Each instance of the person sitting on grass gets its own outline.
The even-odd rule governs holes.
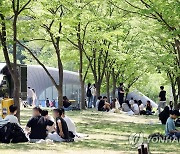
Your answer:
[[[99,103],[102,99],[102,96],[99,96],[96,102],[96,109],[98,110]]]
[[[47,136],[46,130],[47,126],[51,126],[55,123],[41,116],[41,114],[42,110],[38,107],[34,107],[36,108],[33,108],[33,115],[32,117],[28,122],[25,129],[27,132],[28,135],[29,133],[30,142],[36,142],[42,139],[45,140]]]
[[[129,102],[130,105],[133,105],[134,103],[134,98],[132,96]]]
[[[128,100],[124,100],[126,101],[122,104],[122,111],[127,112],[131,111],[131,107]]]
[[[15,116],[17,112],[18,107],[15,105],[11,105],[9,108],[10,114],[6,116],[4,120],[6,120],[11,123],[15,123],[19,125],[17,126],[20,126],[19,122],[16,116]]]
[[[47,133],[54,132],[55,131],[54,127],[55,128],[54,118],[52,116],[48,115],[48,111],[46,110],[42,110],[41,115],[42,116],[48,120],[52,121],[54,124],[51,126],[47,126],[47,127],[46,130],[47,128]]]
[[[74,138],[75,135],[76,137],[77,131],[76,133],[76,128],[75,123],[71,120],[73,119],[70,119],[66,114],[65,116],[65,112],[64,108],[61,108],[62,112],[62,116],[61,116],[65,121],[67,125],[70,137],[73,138]]]
[[[41,116],[45,117],[47,119],[52,121],[53,122],[54,122],[54,118],[51,116],[49,114],[48,110],[42,110],[41,112]]]
[[[169,119],[170,114],[170,110],[168,106],[166,106],[163,111],[159,114],[159,119],[163,125],[165,125],[167,121],[168,117]]]
[[[144,105],[140,99],[138,102],[140,113],[140,115],[146,115],[146,111],[144,109]]]
[[[136,100],[134,100],[134,104],[132,105],[132,109],[135,115],[139,115],[140,111],[139,110],[138,101]]]
[[[152,106],[150,101],[148,99],[146,107],[146,115],[152,115]]]
[[[175,138],[180,139],[180,130],[178,130],[175,128],[175,124],[174,120],[178,118],[179,115],[180,117],[180,114],[178,110],[173,110],[170,114],[170,116],[167,120],[165,128],[165,133],[167,137],[171,137]]]
[[[105,96],[104,95],[102,100],[100,100],[98,108],[98,111],[107,111],[107,113],[110,109],[110,105],[107,101],[107,97]]]
[[[117,98],[115,98],[114,100],[113,98],[111,105],[111,109],[114,109],[119,110],[120,109],[120,105]]]
[[[52,133],[49,133],[47,138],[57,142],[61,142],[65,141],[69,139],[69,134],[68,127],[65,120],[62,117],[62,110],[60,109],[54,109],[53,111],[53,115],[56,120],[55,119],[56,123],[56,132]]]
[[[66,97],[68,96],[63,96],[63,107],[67,110],[71,110],[71,104],[68,98]]]

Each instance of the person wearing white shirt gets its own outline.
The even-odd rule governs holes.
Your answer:
[[[74,133],[72,134],[76,136],[77,135],[75,123],[71,120],[73,119],[70,119],[67,115],[66,117],[65,112],[63,108],[61,108],[62,112],[62,118],[65,120],[68,127],[68,131]]]
[[[17,106],[13,105],[12,104],[9,108],[10,112],[10,114],[6,116],[4,120],[6,120],[11,123],[15,123],[19,125],[17,126],[20,126],[19,122],[16,116],[15,115],[17,112],[17,108],[18,110]]]
[[[39,104],[37,102],[37,97],[36,93],[34,89],[32,89],[33,93],[33,98],[32,96],[33,101],[32,105],[35,106],[39,106]]]
[[[138,103],[135,99],[134,101],[134,105],[133,103],[132,108],[133,110],[135,115],[139,115],[139,111],[140,113]]]
[[[33,97],[34,93],[32,89],[29,87],[28,86],[27,93],[27,100],[29,105],[32,106],[33,101]]]
[[[93,98],[93,105],[94,109],[96,106],[96,101],[97,97],[96,99],[97,95],[96,86],[95,84],[91,87],[91,91]]]
[[[146,111],[144,109],[145,107],[142,101],[140,99],[138,102],[139,105],[140,115],[146,115]]]
[[[131,105],[135,104],[134,103],[133,97],[131,97],[131,101],[130,99],[129,103]]]

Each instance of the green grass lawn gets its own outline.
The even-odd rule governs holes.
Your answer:
[[[85,140],[79,141],[71,143],[64,143],[42,144],[27,143],[13,144],[0,144],[0,154],[18,153],[27,153],[38,154],[42,152],[42,154],[50,153],[54,154],[55,153],[68,153],[72,154],[77,153],[77,154],[104,153],[110,154],[117,153],[117,154],[122,153],[137,153],[137,149],[132,147],[132,145],[130,145],[128,140],[130,135],[133,133],[137,133],[142,132],[146,136],[153,133],[158,132],[164,133],[164,126],[158,124],[157,116],[135,116],[131,117],[123,114],[103,113],[92,110],[88,110],[86,111],[71,111],[67,112],[67,115],[72,118],[75,122],[79,133],[83,133],[89,135]],[[176,143],[150,143],[150,149],[152,153],[180,153],[180,148],[179,144],[175,142]],[[31,115],[31,109],[24,109],[21,113],[21,123],[24,127]]]

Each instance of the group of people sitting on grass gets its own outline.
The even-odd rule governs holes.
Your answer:
[[[63,108],[57,109],[53,109],[53,117],[49,115],[47,110],[42,110],[42,109],[38,107],[34,107],[32,111],[32,116],[28,122],[26,126],[24,131],[26,135],[26,138],[31,142],[39,142],[44,141],[48,138],[50,141],[61,142],[73,142],[75,137],[79,138],[80,136],[77,134],[75,125],[73,121],[67,116],[66,117],[65,112]],[[7,127],[7,124],[12,123],[18,125],[16,126],[21,128],[21,127],[16,116],[15,115],[17,112],[17,106],[13,105],[9,106],[10,111],[10,115],[6,115],[5,119],[0,120],[0,137],[1,135],[3,139],[3,133],[1,133],[2,132],[1,130],[4,130],[4,127]],[[4,135],[6,135],[5,131]]]
[[[133,100],[133,98],[131,98],[130,102],[129,100],[125,100],[125,101],[126,102],[122,103],[122,107],[120,104],[121,103],[119,103],[117,98],[112,100],[112,102],[110,103],[108,103],[108,100],[106,96],[99,96],[97,101],[96,104],[96,109],[99,111],[110,111],[110,110],[114,111],[121,110],[128,113],[128,115],[152,115],[154,112],[151,110],[153,109],[150,101],[148,100],[146,105],[143,104],[141,100],[137,101],[138,100]]]

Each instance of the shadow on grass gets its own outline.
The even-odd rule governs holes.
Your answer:
[[[17,150],[21,151],[42,150],[47,150],[60,151],[68,149],[98,149],[118,151],[137,151],[137,149],[131,149],[131,145],[128,144],[128,139],[131,133],[137,133],[141,132],[147,135],[157,132],[164,133],[164,126],[156,124],[151,125],[147,124],[139,124],[131,122],[112,121],[111,117],[110,117],[104,113],[98,112],[91,110],[86,111],[71,111],[66,114],[73,119],[77,120],[76,124],[79,133],[89,134],[89,138],[85,139],[86,140],[70,143],[65,143],[43,144],[24,143],[14,144],[0,144],[0,150]],[[163,151],[170,152],[171,150],[176,151],[180,151],[180,149],[177,144],[169,143],[170,144],[160,143],[155,144],[153,142],[150,146],[151,151],[161,152]],[[26,109],[21,112],[21,123],[24,127],[31,116],[31,109]],[[150,119],[151,117],[144,117]],[[152,117],[152,119],[156,118],[158,117]],[[106,120],[103,119],[106,118]]]

